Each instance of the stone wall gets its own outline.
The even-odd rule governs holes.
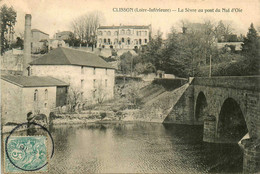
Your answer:
[[[22,99],[23,97],[23,103],[21,103],[22,107],[23,108],[21,113],[19,113],[22,117],[26,117],[27,113],[31,111],[32,112],[35,114],[39,113],[44,114],[47,116],[48,116],[51,110],[56,107],[56,86],[52,86],[54,87],[37,87],[23,88]],[[34,97],[35,90],[37,90],[38,96],[38,97],[37,101],[34,101]],[[45,95],[45,90],[47,90],[47,95]]]
[[[37,111],[48,116],[50,112],[51,109],[55,107],[56,103],[56,87],[34,87],[24,88],[20,86],[4,81],[6,80],[1,80],[1,107],[2,123],[3,125],[9,122],[18,123],[28,122],[27,121],[27,113],[32,112],[36,115]],[[34,93],[37,88],[38,92],[38,97],[37,101],[38,102],[34,101]],[[48,91],[48,96],[46,99],[45,95],[45,92],[46,88]]]
[[[193,85],[191,85],[187,84],[189,85],[186,89],[178,91],[177,93],[172,96],[172,97],[179,96],[179,97],[175,98],[176,105],[175,103],[171,111],[167,117],[165,118],[164,123],[186,124],[194,124],[193,111],[194,104],[193,93],[194,88]]]
[[[10,83],[6,81],[1,79],[1,116],[2,120],[1,121],[2,125],[3,125],[9,122],[18,123],[24,122],[26,121],[26,117],[22,117],[20,114],[22,111],[22,104],[23,100],[22,95],[22,88],[16,85]]]
[[[105,94],[105,99],[110,99],[114,97],[115,72],[115,69],[95,68],[95,74],[94,72],[94,68],[90,67],[85,67],[69,65],[33,65],[32,68],[32,75],[41,76],[51,76],[58,79],[62,80],[70,84],[70,87],[77,91],[82,92],[83,92],[83,96],[84,100],[90,101],[94,101],[98,99],[93,97],[93,92],[95,91],[99,88],[102,88],[102,92],[104,96]],[[95,80],[95,86],[94,83],[94,78]],[[107,82],[107,87],[106,85]]]

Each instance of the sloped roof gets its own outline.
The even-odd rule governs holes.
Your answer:
[[[5,75],[1,75],[1,79],[2,79],[9,82],[22,87],[41,87],[58,86],[69,86],[68,84],[58,79],[52,77],[46,76],[47,77],[33,76],[21,76]]]
[[[98,56],[94,54],[83,51],[73,49],[69,48],[60,47],[51,51],[47,54],[29,63],[31,65],[75,65],[92,67],[107,68],[113,69],[108,63]]]
[[[40,32],[46,35],[50,35],[38,29],[32,29],[31,32]]]
[[[58,32],[55,34],[60,35],[67,35],[74,34],[70,31],[60,31],[62,32]]]
[[[100,29],[120,29],[118,28],[127,29],[129,28],[134,29],[149,29],[150,26],[149,25],[147,26],[143,25],[137,26],[139,25],[124,25],[120,26],[101,26],[97,28]]]

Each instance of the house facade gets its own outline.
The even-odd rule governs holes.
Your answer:
[[[27,112],[33,112],[33,114],[44,114],[48,116],[51,110],[60,105],[61,103],[66,104],[66,99],[67,91],[61,94],[59,89],[67,89],[68,84],[60,80],[50,77],[38,77],[30,76],[32,77],[23,76],[1,75],[1,105],[2,123],[5,124],[9,122],[16,123],[22,123],[27,122],[26,118]]]
[[[31,40],[32,38],[31,42],[32,46],[32,53],[38,53],[42,51],[47,45],[48,47],[49,39],[49,34],[46,33],[37,29],[32,29],[31,31],[32,35]]]
[[[127,26],[121,25],[119,26],[102,26],[98,27],[97,32],[97,47],[100,48],[106,48],[127,49],[132,49],[141,47],[142,45],[146,45],[149,41],[149,37],[151,33],[151,25],[145,26],[136,26],[138,25],[132,26]]]
[[[72,93],[72,92],[77,94],[81,104],[87,104],[101,102],[105,100],[112,99],[114,96],[115,70],[106,62],[95,54],[90,53],[69,48],[64,48],[60,47],[51,51],[47,54],[40,58],[30,63],[30,71],[31,75],[38,76],[51,76],[66,82],[66,83],[70,84],[70,88],[69,92]]]
[[[60,47],[68,47],[65,42],[64,40],[58,39],[50,39],[50,43],[49,46],[50,50]]]
[[[55,33],[54,37],[55,39],[68,40],[73,33],[70,31],[61,31],[63,32],[59,32]]]

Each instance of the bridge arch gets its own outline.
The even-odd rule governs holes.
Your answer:
[[[203,124],[203,121],[206,115],[207,101],[205,94],[203,92],[199,92],[198,96],[197,97],[195,109],[195,121],[199,123]]]
[[[232,98],[227,98],[223,103],[220,110],[218,123],[217,128],[217,133],[219,138],[225,140],[233,142],[237,142],[241,140],[241,139],[248,131],[245,118],[240,106],[236,100]]]

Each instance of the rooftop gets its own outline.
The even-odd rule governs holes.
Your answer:
[[[40,32],[44,34],[49,36],[50,35],[38,29],[32,29],[31,32]]]
[[[42,87],[59,86],[69,86],[68,84],[58,79],[52,77],[46,76],[47,77],[33,76],[21,76],[5,75],[1,75],[1,79],[5,80],[6,81],[22,87]]]
[[[98,56],[92,53],[87,52],[73,49],[69,48],[60,47],[51,51],[47,54],[31,62],[30,65],[75,65],[93,67],[106,68],[113,69],[113,67],[111,66],[104,60]]]
[[[119,26],[101,26],[97,28],[100,29],[120,29],[118,28],[125,29],[130,29],[128,28],[135,29],[149,29],[150,27],[150,25],[138,25],[140,26],[136,25],[123,25]]]
[[[70,31],[60,31],[62,32],[58,32],[55,34],[60,35],[67,35],[74,34]]]

